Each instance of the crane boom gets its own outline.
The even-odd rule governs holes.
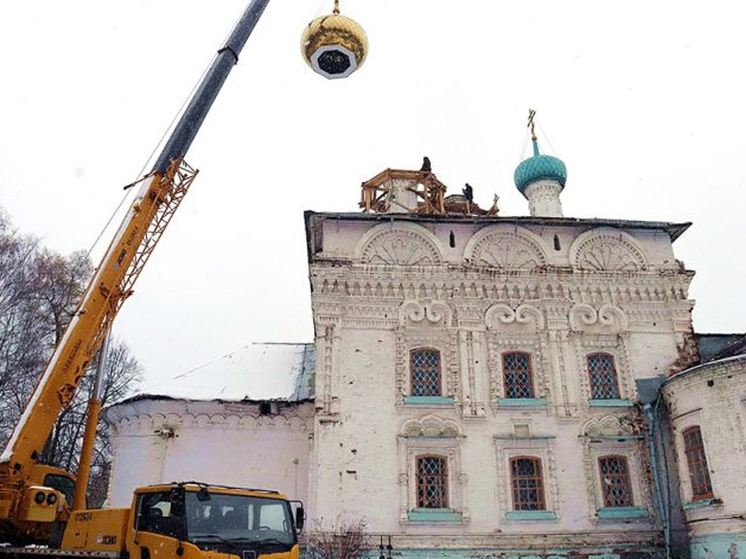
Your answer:
[[[8,524],[16,525],[22,495],[60,412],[70,403],[103,339],[104,335],[125,299],[132,294],[132,287],[191,184],[197,173],[182,160],[237,59],[239,54],[270,0],[252,0],[237,23],[224,46],[220,50],[159,156],[150,174],[145,177],[137,194],[99,265],[88,284],[77,309],[60,342],[50,359],[10,439],[0,457],[0,534],[7,529]]]

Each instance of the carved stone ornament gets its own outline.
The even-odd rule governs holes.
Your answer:
[[[409,420],[404,423],[402,427],[402,434],[407,437],[427,437],[450,438],[460,437],[462,433],[458,424],[451,420],[442,419],[434,415],[426,415],[426,416]]]
[[[647,269],[647,263],[643,251],[637,246],[637,242],[628,234],[610,229],[602,229],[590,231],[578,237],[570,251],[574,267],[584,270],[597,271],[628,272],[634,272]]]
[[[618,418],[613,416],[604,416],[602,417],[594,417],[589,420],[583,425],[582,434],[589,437],[607,437],[631,435],[637,434],[633,423],[622,418]]]
[[[409,300],[402,303],[399,313],[400,318],[400,322],[403,326],[407,321],[421,325],[438,325],[447,326],[451,323],[452,311],[450,307],[445,303],[441,301],[433,301],[427,300],[423,301]]]
[[[405,227],[412,224],[400,224],[393,228],[389,225],[379,226],[368,232],[363,241],[363,245],[359,253],[359,258],[362,263],[377,265],[404,266],[434,266],[442,263],[442,258],[435,237],[427,230],[418,226]]]
[[[466,260],[474,265],[508,270],[523,269],[532,269],[545,266],[547,262],[545,255],[538,242],[528,236],[528,232],[519,234],[511,231],[499,230],[482,234],[478,233],[467,246],[465,254]]]
[[[539,330],[543,330],[544,326],[544,319],[542,311],[535,306],[528,304],[522,304],[517,306],[515,310],[511,307],[502,303],[491,306],[485,313],[485,324],[489,330],[505,329],[511,325]]]
[[[598,310],[591,305],[584,303],[579,303],[572,307],[569,314],[570,327],[572,331],[622,332],[628,330],[629,326],[627,317],[625,312],[617,306],[609,304],[602,305]]]

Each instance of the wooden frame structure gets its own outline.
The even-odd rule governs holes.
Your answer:
[[[445,214],[444,195],[447,189],[432,172],[391,169],[386,169],[371,179],[363,183],[361,187],[361,199],[360,206],[366,214],[372,212],[383,213],[388,211],[394,191],[393,181],[405,181],[411,184],[405,188],[416,196],[417,203],[416,208],[405,208],[409,213],[426,214]]]

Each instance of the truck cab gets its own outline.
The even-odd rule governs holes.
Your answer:
[[[294,512],[291,501],[274,491],[232,488],[191,482],[149,486],[135,490],[131,509],[75,511],[68,524],[62,546],[64,550],[83,550],[103,552],[127,552],[130,559],[173,559],[178,556],[187,559],[219,558],[231,555],[246,559],[299,559],[298,532],[303,526],[303,510],[301,505]]]

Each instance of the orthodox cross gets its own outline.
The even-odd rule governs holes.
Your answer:
[[[530,128],[532,137],[532,141],[536,141],[537,138],[535,134],[535,120],[534,122],[536,111],[532,109],[529,109],[528,124],[526,125]]]

